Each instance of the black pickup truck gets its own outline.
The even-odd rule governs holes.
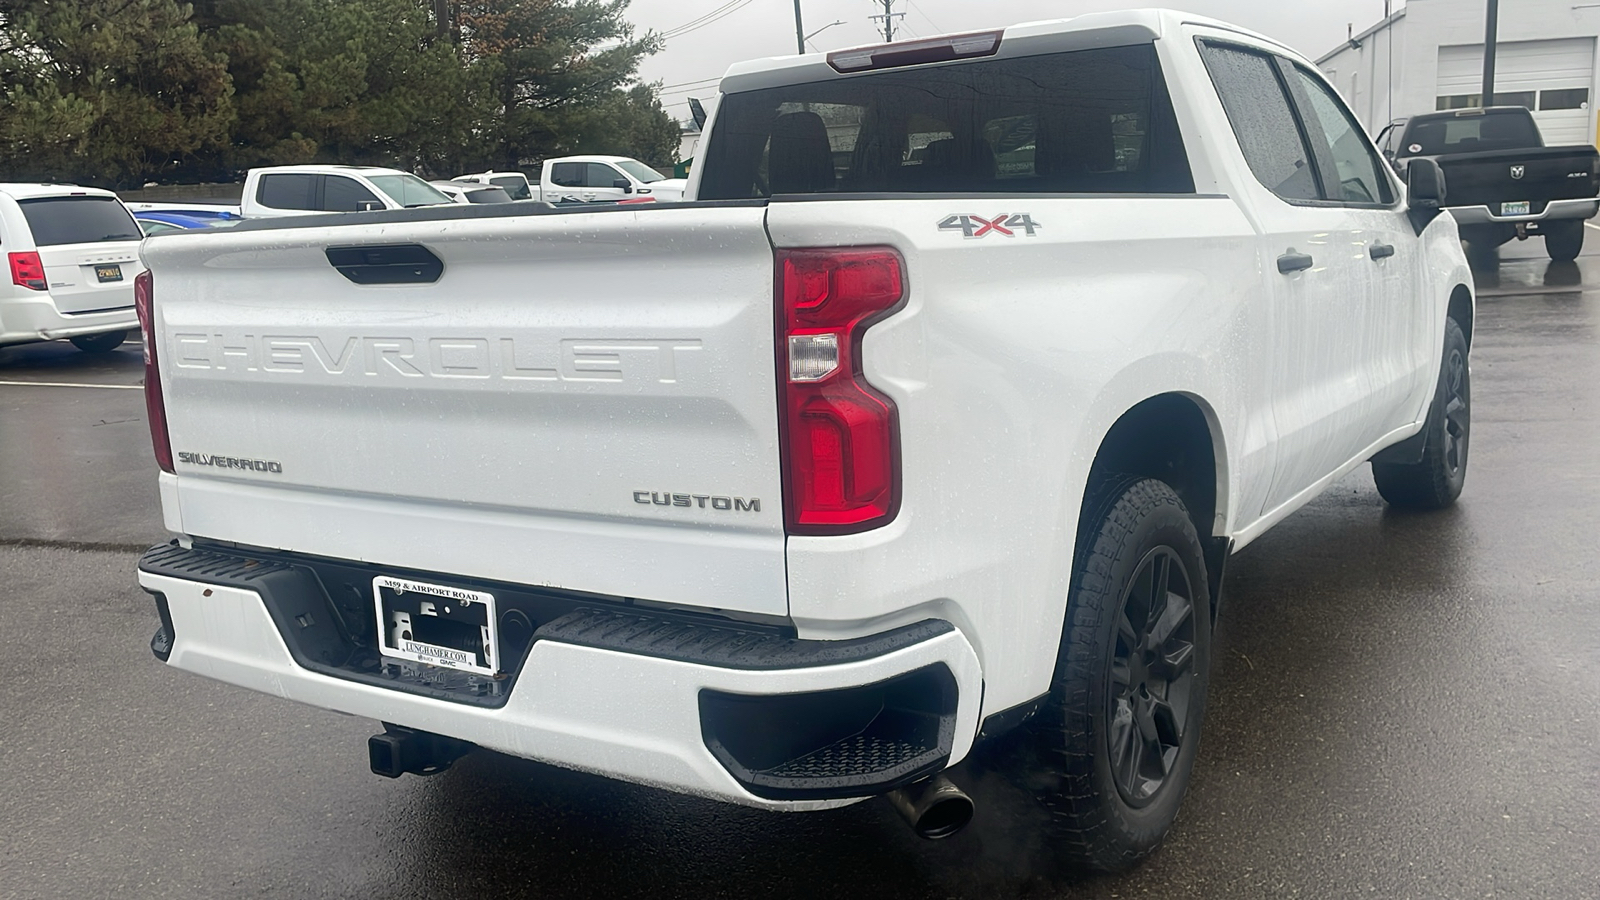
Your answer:
[[[1447,207],[1457,220],[1462,237],[1476,253],[1489,252],[1510,240],[1542,235],[1551,260],[1571,261],[1582,249],[1586,221],[1600,211],[1600,153],[1591,145],[1547,147],[1529,110],[1519,106],[1466,109],[1420,115],[1388,125],[1376,139],[1385,156],[1401,171],[1415,158],[1432,158],[1445,173]]]

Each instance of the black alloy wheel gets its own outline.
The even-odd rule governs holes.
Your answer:
[[[1468,380],[1466,354],[1462,348],[1452,346],[1444,366],[1444,447],[1443,462],[1452,481],[1462,474],[1466,464],[1467,443],[1470,426],[1470,410],[1466,393]]]
[[[1392,507],[1422,510],[1438,510],[1452,505],[1460,495],[1466,479],[1471,433],[1471,396],[1469,347],[1462,329],[1454,319],[1447,319],[1442,361],[1429,418],[1423,433],[1425,437],[1421,460],[1411,463],[1372,462],[1372,471],[1379,493]]]
[[[954,776],[976,803],[973,832],[998,845],[1038,847],[1049,856],[1032,861],[1072,872],[1126,870],[1156,850],[1177,817],[1198,754],[1211,656],[1212,604],[1203,545],[1191,514],[1173,487],[1153,478],[1098,473],[1083,504],[1070,589],[1051,692],[1026,723],[979,746]]]
[[[1195,643],[1193,594],[1184,566],[1170,547],[1160,546],[1146,554],[1122,598],[1120,614],[1116,623],[1116,643],[1110,666],[1108,757],[1114,782],[1125,803],[1137,808],[1147,805],[1165,785],[1175,766],[1187,726],[1194,685]]]

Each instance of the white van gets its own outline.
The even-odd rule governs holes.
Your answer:
[[[116,195],[108,190],[60,184],[0,184],[0,251],[5,254],[9,276],[0,286],[0,345],[63,339],[88,352],[106,352],[122,344],[127,334],[138,326],[133,299],[133,278],[144,270],[138,254],[143,231]]]

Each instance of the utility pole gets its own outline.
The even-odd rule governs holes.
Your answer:
[[[894,19],[899,18],[904,18],[905,13],[895,13],[892,8],[895,0],[875,0],[881,3],[884,9],[884,13],[880,15],[875,15],[868,17],[874,20],[882,20],[882,30],[885,42],[892,42],[894,38]]]
[[[805,41],[805,37],[802,22],[801,4],[799,0],[794,0],[794,10],[795,26],[797,41],[797,52],[802,55],[806,54]]]
[[[1497,43],[1497,33],[1499,0],[1487,0],[1484,49],[1483,81],[1481,91],[1481,106],[1485,108],[1494,105],[1495,98],[1494,87]]]

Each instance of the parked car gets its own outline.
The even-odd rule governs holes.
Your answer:
[[[0,249],[7,257],[9,277],[0,287],[0,345],[69,338],[76,347],[87,352],[106,352],[120,345],[137,322],[133,306],[133,281],[144,269],[138,254],[143,233],[123,203],[110,191],[73,185],[0,183]]]
[[[1395,507],[1442,509],[1461,494],[1468,463],[1473,282],[1432,160],[1415,160],[1401,185],[1315,64],[1271,39],[1187,14],[1144,10],[1102,13],[987,32],[738,64],[727,74],[683,203],[404,211],[318,222],[249,222],[218,236],[168,235],[148,240],[140,306],[150,351],[145,381],[170,543],[143,556],[138,581],[157,598],[156,656],[173,667],[386,723],[366,747],[374,773],[435,773],[475,746],[761,809],[813,811],[884,794],[924,837],[959,831],[977,802],[1055,857],[1098,869],[1126,868],[1153,850],[1174,821],[1198,752],[1227,558],[1369,460],[1382,498]],[[993,142],[1031,118],[1033,148],[997,166]]]
[[[674,202],[682,199],[687,180],[667,178],[643,163],[627,157],[590,155],[565,157],[547,160],[542,165],[540,184],[540,199],[559,205],[574,203],[613,202],[631,198],[648,196],[660,202]]]
[[[513,199],[506,189],[495,185],[488,185],[447,181],[434,181],[429,183],[455,202],[464,204],[475,203],[497,203],[512,202]]]
[[[309,214],[397,209],[450,203],[454,201],[424,180],[410,173],[388,168],[348,166],[300,165],[249,169],[244,183],[241,210],[245,218],[297,216]]]
[[[189,208],[157,209],[142,208],[129,207],[145,235],[161,233],[167,231],[206,228],[226,228],[244,221],[240,215],[221,210],[204,210]]]
[[[512,200],[527,200],[536,198],[527,176],[520,172],[498,172],[492,171],[469,175],[458,176],[451,181],[460,184],[478,184],[503,188]]]
[[[1385,155],[1401,168],[1415,159],[1432,159],[1443,171],[1450,198],[1449,210],[1457,221],[1462,237],[1477,250],[1490,251],[1508,241],[1542,235],[1550,259],[1560,261],[1575,260],[1584,245],[1585,223],[1600,210],[1600,152],[1590,145],[1547,147],[1530,111],[1520,105],[1430,113],[1389,124],[1377,137]]]

